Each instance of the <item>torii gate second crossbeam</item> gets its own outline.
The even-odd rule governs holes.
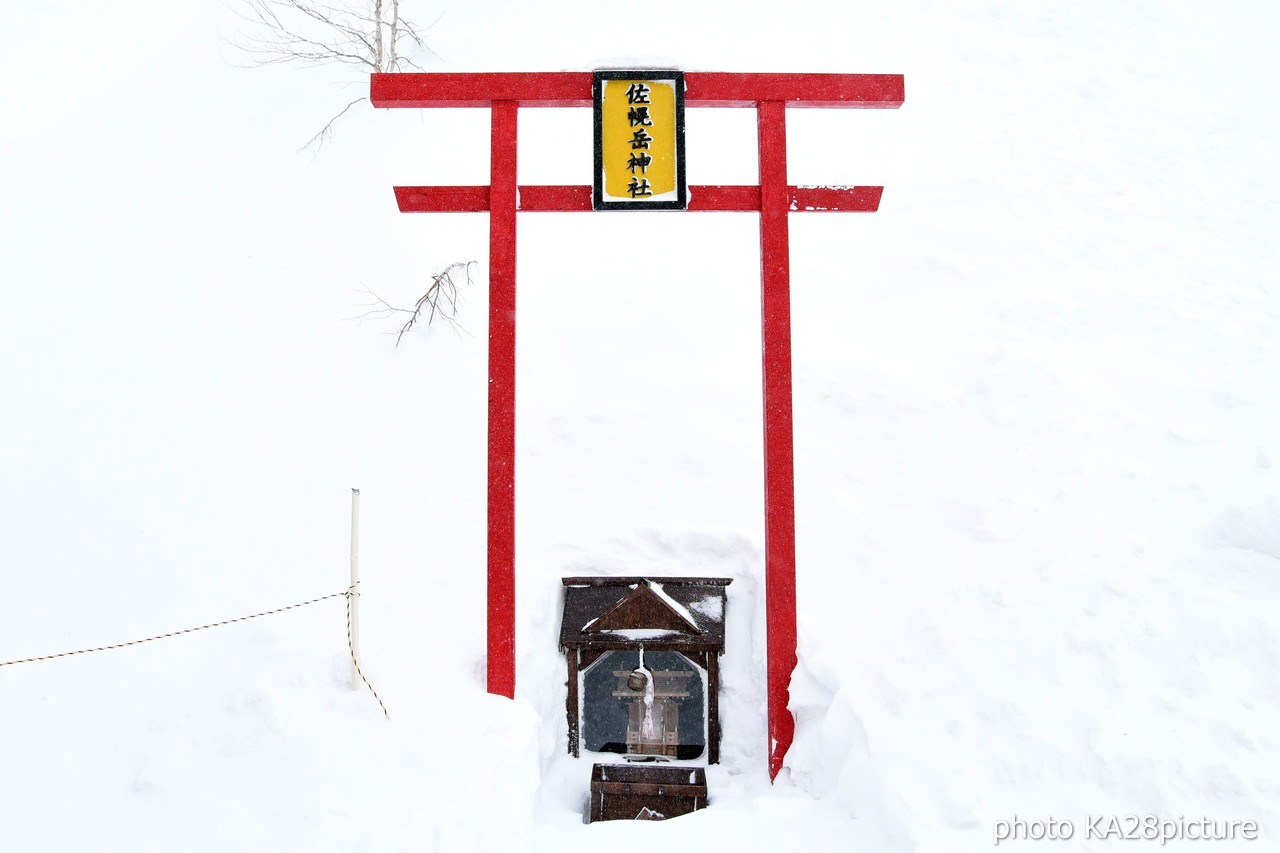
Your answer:
[[[759,211],[760,217],[764,427],[768,741],[769,775],[775,778],[794,736],[794,721],[788,709],[789,685],[796,663],[795,536],[788,214],[793,211],[876,211],[883,187],[793,187],[787,184],[785,108],[899,108],[905,99],[903,75],[703,73],[685,73],[685,106],[756,108],[758,125],[759,185],[689,187],[689,211]],[[515,449],[516,212],[593,211],[591,186],[517,186],[517,114],[520,107],[592,107],[593,72],[413,74],[372,74],[370,99],[375,107],[411,108],[478,107],[491,109],[491,177],[489,187],[395,187],[401,212],[490,212],[490,262],[488,450],[488,637],[487,682],[489,693],[515,697],[514,489]]]

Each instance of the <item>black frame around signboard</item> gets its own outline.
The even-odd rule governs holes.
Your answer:
[[[684,79],[683,72],[670,69],[613,69],[593,71],[593,109],[594,141],[593,208],[597,210],[685,210],[688,206],[687,180],[685,174],[685,154]],[[625,200],[604,200],[603,173],[603,136],[602,119],[603,81],[620,80],[674,81],[675,107],[676,188],[677,198],[661,201]]]

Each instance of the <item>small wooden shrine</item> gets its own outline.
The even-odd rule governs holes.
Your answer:
[[[567,658],[568,751],[577,758],[583,749],[596,754],[615,753],[631,760],[653,755],[649,760],[704,760],[718,764],[720,739],[718,658],[724,651],[726,590],[732,579],[715,578],[564,577],[565,595],[560,645]]]

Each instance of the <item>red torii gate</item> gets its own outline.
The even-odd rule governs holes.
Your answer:
[[[774,779],[793,740],[794,720],[788,711],[789,683],[796,664],[795,545],[788,212],[794,211],[877,211],[884,187],[788,186],[786,175],[785,108],[898,108],[905,99],[903,75],[709,73],[691,72],[684,74],[686,107],[756,107],[760,173],[758,186],[691,186],[688,211],[760,211],[764,426],[768,740],[769,774]],[[591,186],[519,186],[517,182],[517,114],[519,107],[592,107],[593,72],[545,73],[404,73],[371,75],[371,100],[374,106],[411,108],[476,107],[491,109],[491,177],[489,186],[395,187],[401,212],[490,212],[490,265],[488,441],[488,630],[487,685],[490,693],[515,697],[514,491],[515,425],[516,212],[592,211]]]

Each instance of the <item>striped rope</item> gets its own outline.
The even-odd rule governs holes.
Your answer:
[[[93,648],[89,648],[11,661],[0,662],[0,667],[43,661],[71,656],[134,646],[153,641],[164,639],[280,613],[339,597],[347,598],[347,635],[349,652],[357,672],[377,701],[382,709],[385,717],[389,719],[386,707],[361,669],[355,654],[351,630],[351,603],[354,597],[359,594],[354,585],[343,592],[331,594],[295,604],[253,614],[136,640]]]
[[[352,638],[352,601],[360,594],[357,589],[358,581],[343,594],[347,597],[346,611],[347,615],[347,633],[348,645],[353,665],[362,680],[378,702],[383,711],[385,718],[389,720],[389,715],[386,708],[378,694],[362,671],[356,655]]]

